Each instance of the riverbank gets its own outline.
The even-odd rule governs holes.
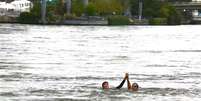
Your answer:
[[[0,16],[0,23],[18,23],[20,22],[17,22],[17,18],[16,17],[4,16]]]
[[[59,21],[55,22],[39,23],[41,22],[37,23],[22,23],[18,21],[16,17],[4,16],[0,16],[0,23],[10,23],[27,24],[44,25],[79,25],[77,26],[82,25],[87,26],[87,25],[91,26],[91,25],[95,26],[99,26],[116,25],[152,25],[154,24],[150,24],[149,20],[145,19],[140,20],[136,19],[129,19],[129,23],[125,24],[126,23],[122,24],[121,23],[117,24],[110,24],[108,20],[108,19],[101,17],[90,17],[82,18],[67,20]],[[184,21],[180,24],[183,25],[197,25],[201,24],[201,21],[197,21],[194,20],[190,21]],[[162,23],[160,24],[156,24],[159,25],[167,25],[169,24]],[[119,22],[118,19],[117,22]]]
[[[61,21],[50,22],[42,23],[41,22],[37,23],[27,23],[19,22],[16,17],[2,16],[0,16],[0,23],[13,23],[26,24],[30,24],[45,25],[91,25],[100,26],[115,25],[149,25],[149,21],[145,19],[141,20],[133,19],[126,19],[128,20],[127,23],[124,23],[124,20],[123,22],[118,19],[115,20],[117,21],[109,22],[107,18],[99,17],[85,17],[74,19],[65,20]]]

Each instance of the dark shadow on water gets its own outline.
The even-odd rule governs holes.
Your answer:
[[[176,51],[171,51],[174,52],[201,52],[201,50],[174,50]]]
[[[133,53],[151,53],[155,54],[166,53],[200,53],[201,51],[201,50],[140,50],[138,51],[133,51]]]
[[[1,96],[8,97],[15,97],[20,95],[13,93],[15,92],[3,92],[5,93],[0,93],[0,98]]]
[[[27,30],[28,29],[24,26],[0,26],[0,34],[11,34],[19,32],[26,32]]]

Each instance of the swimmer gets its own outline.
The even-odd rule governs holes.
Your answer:
[[[119,89],[123,87],[121,86],[123,86],[125,82],[128,77],[128,73],[126,73],[124,78],[122,82],[121,82],[119,86],[116,87],[116,89]],[[102,83],[102,88],[105,89],[109,89],[110,88],[109,84],[110,83],[106,81]]]
[[[121,82],[119,86],[116,87],[116,89],[118,89],[122,88],[122,87],[124,84],[127,79],[127,87],[129,91],[138,91],[139,87],[140,86],[136,83],[133,83],[132,86],[129,80],[129,75],[130,74],[126,73],[124,78],[122,82]],[[110,83],[106,81],[102,83],[102,88],[105,89],[109,89],[110,88],[109,84]]]
[[[127,87],[129,91],[138,91],[139,87],[140,86],[136,83],[133,83],[132,86],[129,80],[129,76],[127,76]]]

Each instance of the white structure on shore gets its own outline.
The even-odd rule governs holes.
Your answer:
[[[0,2],[0,9],[3,10],[9,11],[10,10],[14,10],[15,8],[12,4],[4,2]]]
[[[0,16],[2,16],[8,14],[8,12],[13,12],[15,8],[13,5],[5,2],[0,2]]]
[[[199,10],[195,10],[192,12],[192,16],[195,17],[200,17],[201,16],[201,12]],[[201,0],[192,0],[192,2],[200,2],[201,4]]]
[[[33,4],[29,1],[27,0],[16,0],[10,3],[11,4],[16,7],[15,8],[14,10],[16,11],[25,12],[29,12],[31,7],[32,7]]]
[[[201,1],[201,0],[191,0],[194,2]]]
[[[18,15],[22,12],[29,12],[31,7],[33,6],[32,2],[31,2],[27,0],[14,0],[13,2],[9,3],[4,2],[0,2],[0,16],[4,15],[8,16],[12,15],[13,16],[20,16]]]

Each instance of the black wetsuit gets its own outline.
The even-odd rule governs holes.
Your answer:
[[[120,85],[115,88],[118,89],[122,88],[122,87],[124,84],[126,80],[123,80],[120,84]]]

